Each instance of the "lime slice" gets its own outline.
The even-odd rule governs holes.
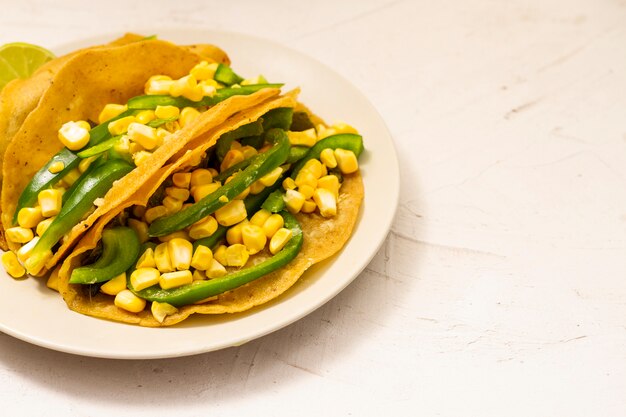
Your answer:
[[[41,47],[35,45],[24,43],[9,43],[0,47],[0,90],[10,81],[16,78],[27,78],[38,68],[55,57],[51,52]]]

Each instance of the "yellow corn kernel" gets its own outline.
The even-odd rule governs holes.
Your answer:
[[[169,289],[174,288],[192,283],[193,279],[191,271],[187,270],[180,270],[180,271],[165,273],[161,274],[161,276],[159,280],[159,284],[162,289]]]
[[[258,76],[251,78],[245,79],[239,84],[242,85],[248,85],[263,84],[267,83],[267,82],[266,78],[262,75],[258,75]]]
[[[168,214],[172,214],[177,212],[181,210],[182,209],[183,201],[177,199],[170,196],[166,196],[163,200],[162,203],[167,209],[168,210]]]
[[[135,219],[128,219],[127,224],[130,228],[134,230],[138,237],[141,243],[143,243],[149,240],[148,231],[148,226],[145,222]]]
[[[341,149],[336,149],[334,153],[337,160],[338,167],[343,174],[348,174],[356,172],[359,168],[358,162],[356,156],[353,151]]]
[[[64,124],[58,131],[58,138],[68,149],[76,151],[82,149],[89,141],[90,136],[88,128],[77,122],[70,121]]]
[[[213,177],[213,178],[217,176],[218,174],[219,176],[219,172],[214,168],[208,168],[208,170],[211,174]]]
[[[203,96],[207,96],[211,97],[215,94],[218,87],[217,88],[217,84],[218,83],[213,80],[205,80],[198,83],[198,87],[202,90]]]
[[[326,189],[332,192],[337,197],[340,185],[338,177],[334,175],[327,175],[322,177],[318,181],[318,188]]]
[[[272,186],[279,178],[282,174],[283,173],[283,169],[281,167],[277,167],[269,173],[259,179],[260,182],[267,187]]]
[[[276,232],[278,230],[284,226],[284,221],[283,217],[279,214],[272,214],[264,223],[262,227],[265,234],[268,239],[271,239]]]
[[[213,252],[213,256],[214,260],[218,261],[220,264],[225,265],[227,264],[226,252],[227,246],[223,245],[221,245]]]
[[[205,90],[202,85],[197,85],[183,92],[183,96],[188,99],[194,101],[201,101],[205,94]]]
[[[315,190],[316,189],[310,186],[311,185],[304,184],[298,187],[298,191],[303,195],[306,200],[311,199]]]
[[[183,108],[180,114],[179,121],[181,127],[183,128],[188,125],[201,114],[200,113],[199,111],[192,107],[186,107],[184,108]]]
[[[145,215],[146,209],[146,207],[144,206],[135,205],[132,209],[132,215],[136,217],[137,218],[141,218]]]
[[[120,137],[120,139],[114,144],[113,148],[116,152],[125,154],[130,153],[130,140],[128,136],[124,135]]]
[[[337,200],[334,193],[330,191],[323,188],[319,188],[315,190],[313,198],[319,209],[320,213],[323,217],[331,217],[336,215],[337,211]]]
[[[193,255],[190,266],[197,270],[204,271],[210,268],[211,264],[213,260],[213,254],[210,248],[205,246],[201,245],[198,246]]]
[[[320,178],[322,175],[322,163],[317,159],[314,158],[307,161],[302,168],[302,170],[306,170],[310,172],[314,175],[316,179]]]
[[[98,119],[99,125],[119,115],[127,110],[127,105],[115,104],[111,103],[105,105],[103,109],[100,113]]]
[[[197,169],[192,172],[190,178],[190,186],[192,187],[202,185],[211,184],[213,181],[213,174],[207,169],[200,168],[202,169]]]
[[[258,154],[258,152],[254,147],[250,146],[245,146],[240,149],[244,157],[244,159],[247,159],[254,156]]]
[[[254,182],[248,187],[250,191],[250,194],[255,195],[261,193],[266,187],[258,180]]]
[[[26,207],[21,209],[18,213],[18,222],[19,226],[26,228],[32,228],[37,226],[43,219],[41,207],[37,206],[38,207]]]
[[[191,180],[191,173],[186,172],[184,173],[177,173],[173,174],[172,178],[174,185],[180,189],[185,189],[185,190],[189,189]],[[189,196],[188,194],[186,199],[185,197],[185,201]]]
[[[134,142],[130,142],[130,137],[126,136],[129,138],[129,150],[132,155],[141,151],[145,151],[145,148],[138,143]]]
[[[156,75],[149,78],[144,87],[145,94],[150,95],[164,95],[169,94],[170,88],[173,82],[173,81],[169,76],[161,75]]]
[[[136,264],[136,269],[145,268],[156,268],[156,264],[154,256],[154,251],[153,249],[149,247],[143,253],[138,260]]]
[[[130,124],[136,122],[135,116],[126,116],[119,119],[113,121],[108,124],[108,129],[112,136],[116,136],[121,135],[127,131]]]
[[[190,192],[187,188],[172,187],[168,187],[165,189],[166,195],[178,200],[183,201],[187,200],[189,198]]]
[[[16,253],[18,260],[23,264],[30,256],[32,252],[32,251],[39,240],[41,238],[37,236],[31,240],[18,249]]]
[[[205,270],[206,277],[210,279],[217,278],[218,278],[225,275],[227,271],[226,270],[224,266],[214,258],[211,262],[209,268]]]
[[[207,216],[207,217],[196,223],[192,225],[189,229],[189,234],[190,238],[196,240],[211,236],[217,230],[218,226],[216,219],[212,216]]]
[[[304,185],[308,185],[314,188],[318,187],[317,186],[317,179],[315,175],[309,171],[303,169],[298,172],[298,173],[296,177],[295,182],[298,187]]]
[[[176,269],[172,266],[171,260],[168,249],[168,243],[164,242],[156,246],[154,253],[155,262],[158,270],[161,272],[171,272]]]
[[[138,268],[133,271],[130,278],[130,282],[133,288],[137,291],[139,291],[157,284],[159,282],[160,272],[156,268],[150,267],[145,267],[143,268]]]
[[[246,247],[251,255],[255,254],[263,250],[267,242],[267,238],[262,227],[256,225],[250,224],[242,226],[241,231],[242,235],[243,243]]]
[[[224,171],[236,164],[243,161],[244,159],[243,153],[237,149],[230,149],[226,154],[220,166],[220,171]]]
[[[5,230],[6,238],[10,241],[16,243],[27,243],[33,239],[34,235],[31,229],[21,227],[17,226],[18,227],[13,227]]]
[[[50,218],[43,220],[37,225],[36,229],[36,233],[38,236],[42,236],[50,225],[54,220],[57,217],[50,217]]]
[[[309,199],[307,199],[303,204],[301,211],[303,213],[309,214],[314,212],[317,207],[317,206],[313,200]]]
[[[296,188],[297,186],[295,182],[291,177],[287,177],[283,182],[282,185],[285,190],[292,190]]]
[[[334,150],[330,148],[326,148],[321,151],[320,155],[320,159],[323,164],[329,168],[335,168],[337,165],[337,161],[334,154]]]
[[[197,85],[197,81],[194,76],[188,75],[176,80],[170,85],[169,94],[175,97],[183,96],[190,91],[194,89]]]
[[[335,132],[335,134],[343,134],[347,133],[354,134],[358,134],[358,131],[352,126],[344,122],[335,122],[332,126],[332,128]]]
[[[106,294],[114,296],[120,292],[126,289],[127,281],[126,273],[122,271],[122,273],[108,281],[100,287],[100,291]]]
[[[136,166],[140,166],[145,164],[149,161],[151,156],[152,156],[152,153],[147,151],[141,151],[134,153],[132,157],[134,162]]]
[[[156,133],[155,129],[151,127],[137,122],[132,122],[128,127],[128,135],[131,141],[135,142],[139,144],[147,150],[152,150],[158,146],[159,140]]]
[[[19,278],[23,276],[27,272],[21,264],[20,264],[16,255],[14,252],[9,251],[2,254],[1,260],[4,267],[7,272],[10,275],[15,278]]]
[[[176,238],[180,238],[185,240],[189,240],[189,237],[188,233],[184,230],[179,230],[163,236],[159,236],[158,238],[160,242],[168,242]]]
[[[170,256],[171,263],[173,268],[180,271],[184,270],[188,270],[192,260],[193,251],[193,247],[192,243],[187,240],[180,238],[173,238],[168,243],[168,252]]]
[[[126,289],[121,291],[115,296],[114,303],[117,307],[128,311],[133,313],[137,313],[141,311],[145,308],[146,304],[145,300],[140,298],[135,295],[129,290]]]
[[[286,190],[285,196],[283,198],[287,207],[288,211],[294,214],[299,212],[304,204],[305,198],[301,193],[295,190]]]
[[[206,275],[204,272],[204,271],[196,269],[196,270],[193,271],[192,277],[193,281],[202,281],[206,279]]]
[[[170,132],[170,133],[174,133],[179,130],[180,130],[181,127],[179,122],[177,121],[168,121],[170,122],[166,122],[164,126],[166,130]]]
[[[167,129],[160,127],[156,129],[156,133],[160,143],[162,144],[165,141],[170,138],[171,134]]]
[[[293,234],[291,230],[284,228],[280,228],[273,236],[270,241],[269,248],[270,252],[274,255],[280,251],[288,243],[291,238]]]
[[[245,220],[229,228],[226,233],[226,240],[229,245],[238,244],[243,243],[242,236],[242,225],[247,224],[247,220]]]
[[[163,323],[163,322],[168,315],[172,315],[179,311],[178,309],[170,304],[153,301],[151,305],[151,312],[153,316],[159,323]]]
[[[191,188],[191,193],[195,202],[197,202],[208,195],[216,191],[221,187],[221,183],[215,182],[216,183],[198,185]]]
[[[60,266],[53,270],[46,282],[46,286],[51,289],[57,291],[58,291],[59,276]]]
[[[53,162],[48,168],[48,171],[53,174],[55,174],[61,172],[65,167],[64,163],[60,161],[55,161],[57,162]]]
[[[69,187],[74,184],[74,182],[78,180],[78,179],[81,175],[80,171],[76,168],[74,168],[65,174],[62,179],[63,184]]]
[[[322,139],[336,134],[336,133],[335,129],[327,127],[321,124],[319,124],[316,129],[317,131],[317,139],[318,141]]]
[[[89,167],[99,156],[95,156],[83,159],[79,162],[78,169],[80,173],[84,173]]]
[[[141,111],[135,115],[136,121],[138,123],[144,124],[144,125],[156,119],[156,116],[154,110],[143,110]]]
[[[247,187],[247,188],[235,197],[234,199],[244,200],[250,193],[250,187]],[[225,197],[224,195],[223,197]]]
[[[216,70],[219,64],[215,63],[209,63],[206,61],[202,61],[191,69],[190,74],[193,75],[196,80],[206,80],[213,79]]]
[[[287,132],[290,144],[293,146],[301,146],[312,147],[317,141],[317,135],[315,130],[316,129],[312,128],[307,130],[299,132],[295,132],[291,131]]]
[[[168,214],[167,208],[161,205],[157,206],[147,209],[145,215],[145,219],[148,224],[152,223],[155,220]]]
[[[244,202],[241,200],[234,200],[219,209],[215,213],[215,217],[218,223],[223,226],[231,226],[247,218],[247,214]]]
[[[262,227],[267,220],[272,214],[269,210],[261,209],[255,213],[250,219],[249,222],[254,225]]]
[[[225,253],[226,261],[228,266],[239,267],[243,267],[249,259],[249,253],[246,247],[242,244],[233,244],[235,245],[228,246]]]
[[[179,108],[175,106],[168,105],[166,106],[157,106],[155,110],[155,114],[157,118],[162,119],[168,119],[178,117],[180,113],[180,109]]]

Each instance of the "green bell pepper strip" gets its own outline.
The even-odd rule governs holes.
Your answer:
[[[162,119],[154,119],[147,123],[147,125],[153,128],[157,128],[162,126],[166,124],[167,123],[175,121],[179,119],[179,118],[180,117],[176,116],[174,117]]]
[[[232,131],[225,133],[219,137],[216,143],[216,155],[221,163],[225,156],[228,151],[229,151],[233,141],[249,136],[260,135],[263,133],[263,126],[261,120],[257,120],[257,121],[243,125]]]
[[[112,160],[97,167],[87,175],[83,175],[77,182],[79,183],[72,192],[56,217],[34,247],[31,255],[27,262],[29,269],[34,270],[40,269],[46,261],[46,252],[54,247],[64,234],[70,231],[74,226],[80,222],[93,206],[95,200],[104,196],[111,187],[114,182],[133,170],[134,166],[122,160]]]
[[[245,137],[240,140],[241,145],[244,146],[251,146],[256,149],[260,149],[263,145],[264,143],[264,139],[262,135],[257,135],[255,136],[251,136]]]
[[[227,275],[223,277],[209,280],[197,281],[187,285],[165,291],[156,285],[139,291],[129,289],[138,296],[149,301],[165,302],[177,307],[189,305],[209,297],[218,295],[237,288],[251,282],[272,272],[286,265],[296,257],[302,247],[303,239],[302,229],[294,216],[286,212],[280,212],[285,221],[284,227],[292,231],[292,237],[282,250],[270,258],[258,264]]]
[[[240,95],[249,95],[266,88],[280,88],[284,84],[258,84],[252,85],[242,86],[238,88],[226,88],[218,89],[213,96],[206,96],[199,101],[193,101],[182,97],[173,97],[169,95],[149,95],[139,96],[132,98],[128,101],[128,108],[137,110],[154,109],[158,106],[163,106],[172,105],[180,108],[187,107],[192,107],[213,106],[233,96]]]
[[[271,110],[266,113],[262,116],[263,122],[263,130],[268,131],[273,128],[279,128],[288,131],[292,121],[293,112],[293,108],[285,107],[280,107]]]
[[[78,157],[83,159],[98,155],[109,150],[111,148],[119,141],[122,136],[120,134],[119,136],[115,136],[105,140],[98,144],[81,151],[77,153]]]
[[[91,284],[108,281],[129,269],[135,264],[139,255],[141,244],[139,239],[133,229],[126,227],[114,227],[116,228],[105,229],[102,234],[103,252],[99,259],[92,264],[80,267],[73,270],[69,281],[72,284]]]
[[[306,155],[294,166],[290,176],[295,179],[299,171],[306,163],[308,161],[315,158],[319,159],[321,151],[327,148],[334,149],[344,149],[353,151],[358,159],[364,149],[363,144],[363,140],[361,135],[345,133],[347,134],[339,134],[327,137],[317,142],[314,146],[310,148]]]
[[[85,172],[81,174],[81,177],[90,175],[91,172],[97,167],[107,162],[104,158],[98,157],[89,166]],[[80,184],[80,177],[62,194],[62,205],[65,204],[68,199],[72,194],[75,188],[77,188]]]
[[[300,160],[305,157],[308,152],[310,148],[309,148],[305,146],[292,146],[290,150],[290,154],[287,160],[287,163],[294,163]]]
[[[214,80],[222,84],[229,86],[242,82],[244,79],[238,75],[227,65],[220,63],[217,68],[214,74]]]
[[[268,150],[249,159],[253,160],[248,167],[240,173],[232,180],[194,204],[174,214],[159,218],[150,225],[148,232],[152,237],[165,235],[182,229],[213,213],[234,199],[254,182],[285,162],[289,152],[289,141],[286,133],[279,129],[272,129],[266,135],[266,140],[274,146]],[[227,197],[227,202],[219,201],[222,196]]]
[[[261,207],[266,210],[272,213],[277,213],[284,210],[285,207],[285,203],[283,198],[284,194],[282,190],[278,189],[271,193],[263,203]]]

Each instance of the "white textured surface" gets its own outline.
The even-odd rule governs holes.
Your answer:
[[[390,237],[368,269],[334,300],[307,317],[278,332],[236,348],[175,360],[119,361],[84,358],[45,350],[0,334],[0,402],[6,415],[104,416],[113,414],[176,415],[356,415],[527,416],[622,416],[626,414],[626,261],[626,180],[626,57],[626,4],[622,1],[427,1],[307,2],[271,1],[259,2],[132,2],[113,0],[98,3],[25,1],[2,4],[0,43],[18,40],[50,46],[98,33],[155,25],[204,27],[248,33],[278,41],[318,58],[352,80],[380,110],[394,136],[403,166],[401,205]]]

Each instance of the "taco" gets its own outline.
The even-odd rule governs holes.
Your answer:
[[[234,74],[226,64],[229,60],[219,48],[199,45],[184,48],[161,40],[146,39],[132,43],[88,49],[70,55],[51,75],[49,85],[8,143],[3,159],[2,222],[10,251],[1,257],[9,273],[17,278],[27,273],[41,276],[51,269],[66,255],[81,236],[101,217],[127,199],[188,143],[221,124],[241,110],[278,97],[280,84],[250,83],[235,89],[214,80],[214,74]]]

